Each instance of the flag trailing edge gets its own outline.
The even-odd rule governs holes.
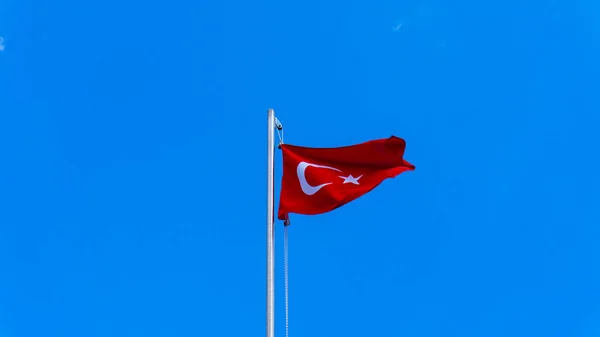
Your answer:
[[[414,170],[415,166],[403,158],[406,145],[405,139],[394,136],[388,138],[372,140],[358,144],[339,147],[322,148],[306,147],[287,144],[282,144],[283,168],[278,215],[278,219],[285,221],[290,213],[313,215],[325,213],[338,208],[358,198],[372,190],[388,178],[393,178],[404,172]]]

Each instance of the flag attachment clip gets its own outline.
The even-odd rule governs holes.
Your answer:
[[[275,116],[275,120],[274,124],[278,131],[278,135],[279,141],[278,147],[280,150],[283,143],[283,126],[279,120]]]

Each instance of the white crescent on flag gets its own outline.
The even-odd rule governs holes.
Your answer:
[[[328,169],[337,171],[342,173],[342,171],[336,168],[304,162],[300,162],[297,167],[297,174],[300,185],[303,192],[308,195],[312,195],[318,192],[322,188],[327,185],[333,184],[332,182],[326,183],[319,185],[315,186],[311,186],[307,181],[305,175],[305,171],[309,166],[320,168]]]

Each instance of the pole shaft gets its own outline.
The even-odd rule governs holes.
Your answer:
[[[267,285],[266,308],[266,337],[274,337],[274,251],[274,158],[275,146],[274,142],[275,114],[273,109],[268,109],[268,158],[267,191]]]

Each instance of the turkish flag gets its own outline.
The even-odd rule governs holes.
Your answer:
[[[386,139],[380,139],[349,146],[333,148],[313,148],[282,144],[283,162],[283,173],[278,214],[278,219],[282,220],[286,219],[289,213],[312,215],[319,214],[331,211],[371,191],[385,179],[394,177],[405,171],[415,170],[415,166],[403,159],[406,144],[403,139],[393,136]]]

